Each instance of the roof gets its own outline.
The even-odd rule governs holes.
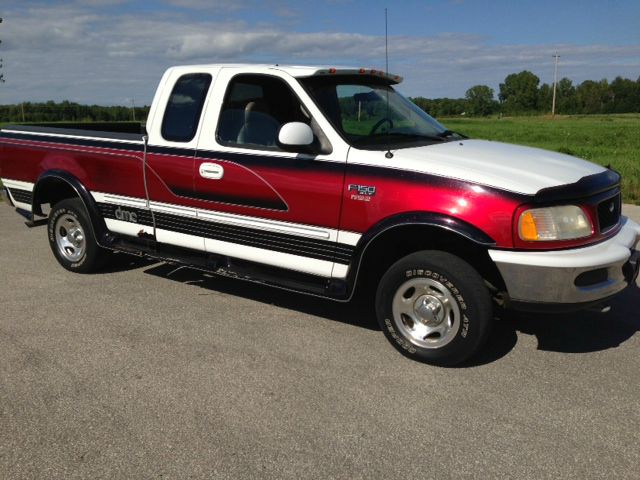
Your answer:
[[[191,65],[188,68],[203,67],[232,68],[245,69],[249,70],[254,69],[275,69],[286,73],[296,78],[302,78],[314,76],[333,75],[356,75],[373,76],[386,79],[392,84],[396,84],[402,82],[403,78],[401,76],[385,72],[382,70],[358,67],[322,66],[285,65],[275,64],[260,64],[242,63],[232,64],[223,64]]]

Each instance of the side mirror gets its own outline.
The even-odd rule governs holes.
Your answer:
[[[291,122],[283,125],[280,129],[278,136],[278,142],[280,146],[288,150],[293,150],[302,148],[302,150],[308,149],[314,142],[314,135],[310,126],[301,122]]]

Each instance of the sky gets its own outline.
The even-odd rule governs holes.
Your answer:
[[[640,76],[640,0],[429,0],[423,1],[293,0],[0,0],[0,56],[6,83],[0,84],[0,104],[28,101],[64,100],[103,105],[150,104],[162,72],[171,65],[206,63],[247,62],[385,68],[384,9],[388,9],[389,70],[405,79],[398,89],[408,96],[463,98],[468,87],[486,83],[496,91],[506,75],[529,69],[545,83],[553,82],[553,52],[560,54],[558,78],[568,77],[576,84],[588,79],[624,77],[636,79]]]

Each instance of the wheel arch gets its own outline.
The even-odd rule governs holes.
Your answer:
[[[98,209],[95,201],[89,192],[79,179],[67,172],[60,170],[49,170],[39,176],[34,187],[32,208],[34,214],[44,216],[42,209],[42,205],[48,203],[53,207],[59,201],[69,198],[78,198],[82,201],[91,221],[92,233],[96,241],[99,245],[104,246],[107,233],[106,225],[103,218]]]
[[[426,212],[412,212],[388,218],[380,222],[364,234],[356,247],[353,266],[348,275],[351,296],[357,291],[367,290],[375,285],[390,266],[402,257],[421,250],[440,250],[456,255],[474,267],[484,279],[499,291],[506,290],[504,280],[488,253],[488,249],[495,245],[495,241],[483,231],[472,225],[459,219],[442,214]]]

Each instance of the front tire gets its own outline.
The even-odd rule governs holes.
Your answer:
[[[381,328],[391,343],[403,354],[413,359],[436,365],[452,366],[467,360],[481,348],[489,333],[493,314],[491,298],[482,278],[473,267],[458,257],[443,251],[421,251],[406,256],[391,266],[383,276],[378,286],[376,297],[376,315]]]
[[[53,253],[58,262],[66,269],[73,272],[86,273],[97,271],[104,265],[108,252],[99,246],[95,240],[90,220],[83,203],[79,198],[72,198],[63,200],[55,204],[49,215],[48,224],[48,240]]]

